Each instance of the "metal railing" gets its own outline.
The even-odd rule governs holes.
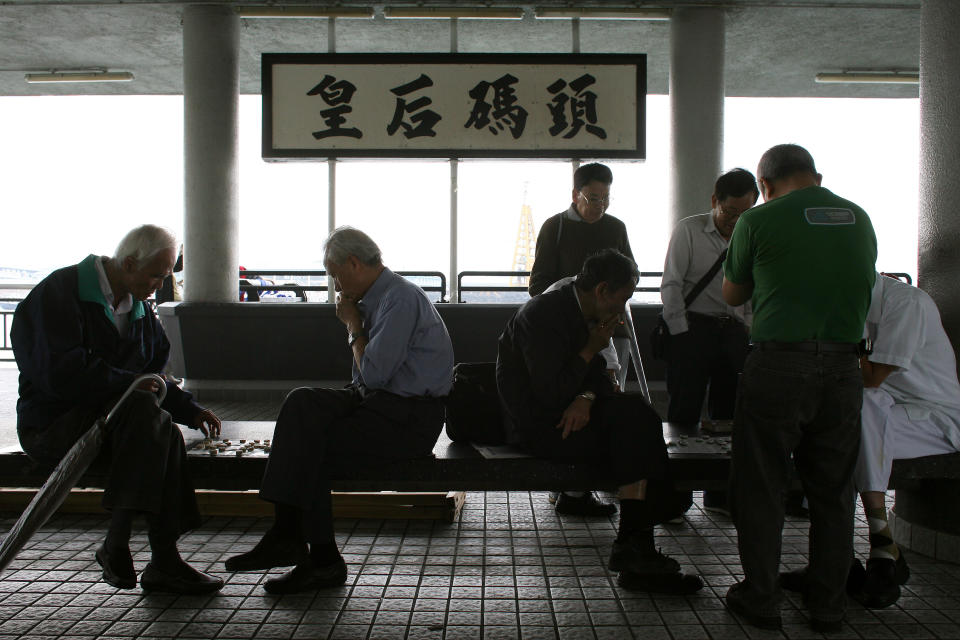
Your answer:
[[[247,282],[239,285],[240,290],[247,293],[254,292],[258,293],[266,291],[289,291],[299,294],[309,291],[327,291],[329,284],[316,285],[289,283],[258,285]],[[282,277],[309,277],[326,278],[328,273],[324,270],[297,270],[245,269],[238,272],[241,280],[252,278],[264,279],[263,276]],[[426,292],[439,294],[439,302],[446,302],[447,280],[444,273],[437,271],[395,271],[396,274],[408,279],[417,278],[439,278],[439,285],[418,285]]]
[[[530,271],[462,271],[457,276],[457,303],[463,303],[463,292],[506,292],[527,293],[527,285],[523,284],[495,285],[463,285],[463,279],[471,277],[502,277],[529,278]],[[642,286],[636,286],[635,293],[654,293],[660,291],[660,287]],[[662,278],[662,272],[640,272],[640,278]]]

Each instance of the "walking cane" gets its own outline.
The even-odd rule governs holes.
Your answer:
[[[147,374],[138,377],[125,392],[105,417],[98,419],[65,455],[0,544],[0,573],[6,568],[36,531],[45,524],[50,517],[59,507],[101,450],[105,432],[114,416],[125,401],[137,387],[145,381],[152,380],[159,385],[158,404],[162,403],[166,395],[166,383],[158,374]]]

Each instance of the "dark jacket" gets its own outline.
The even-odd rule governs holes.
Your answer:
[[[564,411],[579,393],[588,390],[601,395],[613,393],[612,383],[605,372],[606,365],[602,356],[596,354],[588,365],[578,354],[588,339],[588,328],[574,293],[575,284],[571,283],[557,290],[542,294],[525,303],[509,321],[499,340],[497,364],[497,386],[503,410],[508,441],[517,444],[531,441],[544,429],[553,428],[558,424]]]
[[[568,214],[577,210],[571,205],[570,209],[550,217],[543,224],[537,237],[534,263],[532,267],[528,287],[531,296],[539,295],[556,281],[579,273],[586,258],[604,249],[612,248],[633,259],[625,225],[622,221],[606,213],[599,220],[593,223],[569,219]]]
[[[159,373],[167,361],[170,345],[157,318],[145,302],[135,301],[131,311],[127,335],[121,337],[112,319],[112,310],[102,294],[94,262],[98,257],[92,254],[78,264],[55,271],[41,281],[17,307],[10,332],[14,354],[19,368],[18,431],[43,428],[68,411],[82,405],[102,407],[124,392],[137,376],[146,373]],[[169,383],[163,407],[177,422],[190,423],[200,410],[188,393]]]

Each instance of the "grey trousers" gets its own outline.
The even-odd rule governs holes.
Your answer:
[[[846,607],[845,584],[853,553],[854,493],[852,478],[860,442],[860,414],[863,384],[856,353],[811,353],[776,351],[752,351],[748,356],[740,384],[734,429],[730,489],[731,509],[738,534],[740,555],[745,575],[744,603],[757,613],[775,613],[782,598],[778,582],[784,512],[783,493],[788,489],[794,463],[809,504],[810,513],[808,606],[813,615],[824,620],[839,620]]]
[[[156,394],[144,391],[134,391],[108,427],[102,451],[91,466],[92,470],[106,471],[107,478],[102,505],[107,509],[125,509],[154,516],[151,520],[162,532],[176,536],[199,525],[200,517],[191,480],[186,468],[186,452],[182,435],[169,414],[158,406]],[[52,423],[40,429],[21,429],[18,433],[23,450],[32,459],[45,464],[56,465],[77,440],[103,415],[113,406],[112,402],[107,406],[80,406],[66,413]]]

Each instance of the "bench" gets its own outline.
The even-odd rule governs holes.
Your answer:
[[[469,443],[451,442],[443,431],[430,458],[393,461],[362,459],[342,459],[332,470],[334,491],[527,491],[611,489],[616,485],[606,470],[591,465],[564,463],[529,457],[486,458]],[[213,456],[191,452],[188,463],[196,488],[238,492],[258,488],[266,465],[266,454],[242,456],[224,455]],[[725,489],[731,460],[723,448],[706,442],[692,447],[668,446],[672,473],[678,489]],[[890,488],[921,490],[930,481],[960,481],[960,457],[960,453],[895,461]],[[0,487],[39,487],[47,479],[49,468],[34,463],[18,449],[0,451]],[[272,437],[273,421],[225,421],[223,429],[223,439],[263,439]],[[697,428],[665,423],[663,429],[667,444],[703,437]],[[92,472],[85,475],[79,486],[103,488],[104,475]],[[182,427],[187,447],[191,448],[202,439],[199,432]]]

